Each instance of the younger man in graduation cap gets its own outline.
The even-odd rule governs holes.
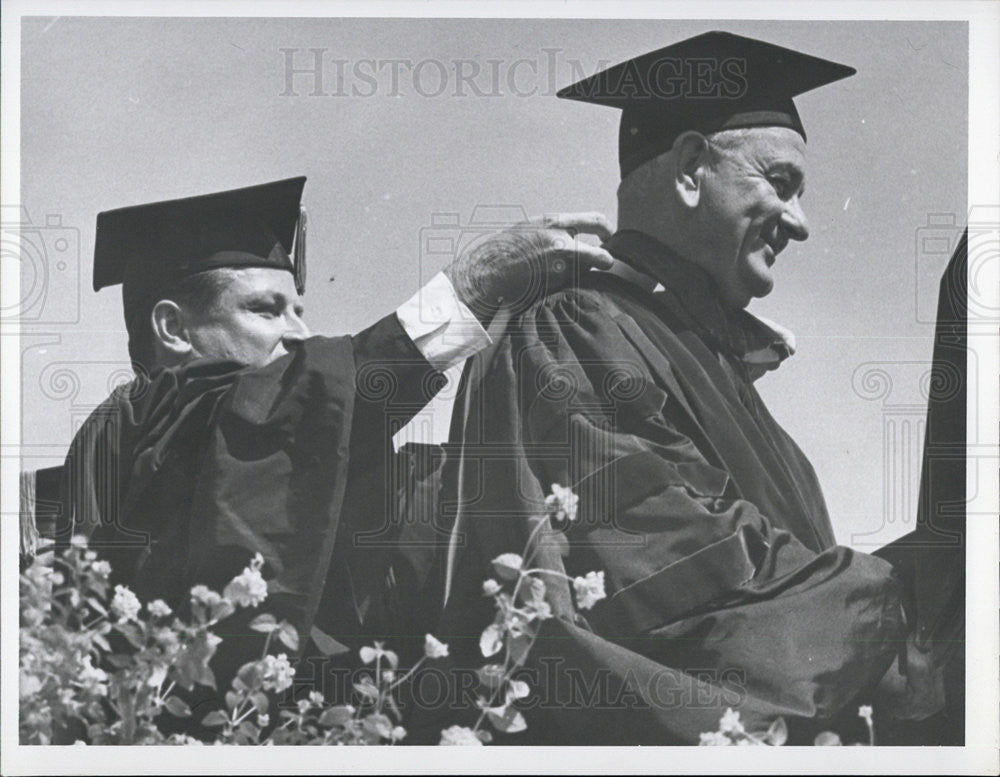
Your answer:
[[[790,241],[806,240],[809,230],[800,202],[805,180],[805,133],[793,97],[855,73],[850,67],[726,32],[709,32],[622,63],[561,91],[558,96],[621,109],[619,231],[604,245],[619,262],[611,272],[590,273],[579,288],[554,293],[513,321],[467,405],[466,442],[513,452],[495,461],[476,459],[473,477],[462,477],[461,463],[444,480],[458,485],[441,502],[459,504],[453,533],[465,546],[444,578],[446,605],[439,631],[453,636],[450,648],[459,661],[478,662],[478,634],[491,620],[491,601],[475,595],[497,554],[522,551],[552,483],[572,486],[579,497],[579,518],[559,528],[569,545],[541,544],[532,563],[557,572],[544,578],[554,619],[545,621],[528,658],[541,698],[528,714],[527,741],[540,744],[698,744],[703,732],[715,732],[727,707],[739,711],[748,730],[764,730],[780,714],[792,723],[793,741],[806,743],[844,709],[857,724],[856,706],[883,676],[906,637],[898,590],[889,563],[837,544],[817,478],[807,458],[769,413],[752,382],[795,351],[790,334],[745,312],[749,300],[771,292],[773,262]],[[575,611],[572,580],[602,570],[606,597],[586,611]]]
[[[609,235],[605,220],[598,214],[569,214],[515,227],[532,251],[513,253],[509,234],[494,235],[462,255],[395,312],[352,337],[311,337],[303,318],[305,223],[299,206],[305,178],[295,178],[248,188],[100,213],[97,224],[94,288],[121,284],[130,351],[139,377],[113,394],[90,416],[74,439],[64,467],[64,497],[77,531],[91,535],[91,546],[112,562],[113,582],[129,584],[145,602],[158,597],[182,612],[196,583],[219,590],[260,552],[268,585],[267,611],[297,627],[303,655],[316,652],[309,638],[314,626],[350,645],[385,628],[369,610],[391,537],[373,548],[354,548],[353,533],[383,527],[390,422],[405,423],[440,386],[440,372],[489,343],[483,327],[500,304],[525,306],[546,289],[564,287],[579,270],[612,262],[602,249],[575,242],[569,231]],[[213,663],[220,693],[227,689],[233,670],[260,652],[260,637],[247,627],[250,610],[225,625],[226,640]]]

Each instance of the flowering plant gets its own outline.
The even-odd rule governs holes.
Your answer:
[[[788,737],[787,723],[780,717],[776,718],[767,731],[751,732],[746,729],[739,713],[728,707],[721,718],[717,731],[701,733],[699,744],[703,746],[768,746],[780,746],[786,744]],[[823,731],[815,737],[813,744],[817,746],[839,746],[843,744],[839,735],[831,731]],[[858,716],[865,720],[869,736],[868,745],[874,746],[874,727],[872,717],[872,706],[862,705],[858,711]]]
[[[40,555],[20,577],[20,740],[24,745],[75,741],[92,744],[203,744],[187,734],[163,734],[162,714],[188,719],[194,714],[177,689],[192,690],[196,684],[216,688],[216,679],[209,663],[222,641],[211,629],[241,608],[258,606],[267,599],[267,584],[261,574],[264,560],[258,553],[221,594],[199,584],[190,590],[191,619],[186,623],[161,599],[144,606],[130,589],[120,584],[110,590],[110,567],[78,536],[64,553]],[[251,620],[250,628],[265,635],[261,658],[241,666],[224,697],[225,709],[210,710],[200,721],[202,726],[216,731],[215,744],[394,744],[407,736],[391,695],[424,661],[448,656],[448,646],[427,634],[424,655],[410,671],[396,678],[397,656],[380,643],[360,649],[360,659],[376,671],[353,685],[355,704],[332,705],[316,690],[271,721],[272,700],[292,687],[295,670],[287,654],[299,651],[299,634],[291,624],[264,613]],[[316,629],[311,637],[328,656],[348,649]],[[271,653],[275,642],[288,652]]]
[[[546,579],[564,579],[572,584],[578,609],[588,610],[605,597],[604,572],[588,572],[584,577],[571,577],[560,571],[531,565],[544,539],[566,542],[561,532],[553,527],[576,521],[578,498],[570,488],[552,483],[552,492],[546,499],[546,514],[538,517],[522,553],[504,553],[493,559],[492,564],[496,577],[487,579],[482,586],[483,595],[493,597],[496,614],[493,622],[482,631],[479,644],[483,657],[495,660],[479,668],[477,675],[485,694],[477,698],[480,714],[472,728],[453,726],[443,731],[440,745],[477,745],[491,742],[492,734],[482,726],[487,721],[499,732],[511,734],[526,730],[528,724],[516,704],[530,695],[530,688],[526,682],[514,678],[515,672],[523,665],[539,631],[540,624],[554,616],[546,597]]]

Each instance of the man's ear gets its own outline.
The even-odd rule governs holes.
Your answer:
[[[673,146],[673,177],[675,194],[687,208],[696,208],[699,202],[704,175],[710,162],[708,141],[702,134],[690,130],[678,137]]]
[[[151,313],[151,321],[154,345],[168,356],[181,360],[188,358],[193,353],[193,347],[185,320],[184,312],[176,302],[166,299],[155,303]]]

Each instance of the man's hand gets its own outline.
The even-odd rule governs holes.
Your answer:
[[[605,249],[576,240],[577,233],[593,234],[603,241],[610,237],[612,230],[606,218],[598,212],[550,215],[527,221],[491,235],[469,247],[444,270],[459,297],[486,327],[500,307],[519,313],[547,294],[572,285],[590,268],[610,269],[614,260]]]
[[[934,662],[930,652],[919,651],[911,634],[906,644],[905,652],[886,674],[876,691],[876,703],[892,717],[901,720],[923,720],[940,711],[945,705],[945,693],[943,677],[943,667]]]

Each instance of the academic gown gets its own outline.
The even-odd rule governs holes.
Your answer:
[[[212,662],[220,697],[241,663],[259,658],[263,639],[247,625],[261,611],[292,622],[300,634],[300,657],[319,656],[309,636],[314,626],[355,649],[381,627],[366,620],[366,603],[379,596],[385,547],[393,538],[382,531],[383,546],[357,550],[352,539],[357,532],[385,527],[382,496],[390,442],[384,434],[387,417],[403,423],[432,397],[442,376],[429,365],[393,314],[353,337],[314,337],[266,367],[247,369],[223,360],[198,360],[177,369],[163,369],[120,388],[89,417],[73,440],[64,469],[63,498],[72,509],[76,530],[91,536],[91,546],[112,563],[112,582],[128,584],[144,602],[160,597],[183,615],[192,585],[205,584],[218,592],[260,552],[269,596],[259,608],[243,609],[214,629],[224,640]],[[299,665],[297,691],[330,690],[307,662]],[[206,711],[219,706],[213,694],[197,693],[194,702]],[[330,659],[319,670],[332,671]]]
[[[489,561],[501,553],[520,553],[552,483],[572,486],[579,497],[579,518],[562,530],[567,544],[544,543],[533,563],[574,576],[604,570],[607,596],[590,610],[575,612],[570,584],[546,575],[547,598],[556,617],[544,622],[525,669],[535,694],[527,703],[529,730],[509,740],[543,744],[697,744],[700,732],[715,731],[727,706],[739,711],[748,726],[766,726],[776,716],[807,723],[792,731],[814,732],[880,679],[902,643],[904,628],[897,581],[888,562],[837,545],[815,473],[804,454],[767,411],[741,358],[759,337],[759,322],[745,312],[725,313],[708,276],[644,234],[621,231],[606,245],[613,255],[636,268],[654,273],[667,289],[653,294],[608,273],[587,273],[580,288],[555,294],[511,322],[504,340],[484,358],[482,379],[468,397],[461,452],[443,474],[442,508],[453,523],[453,557],[438,637],[451,643],[455,666],[483,664],[478,636],[493,617],[492,600],[480,593],[483,580],[497,576]]]

